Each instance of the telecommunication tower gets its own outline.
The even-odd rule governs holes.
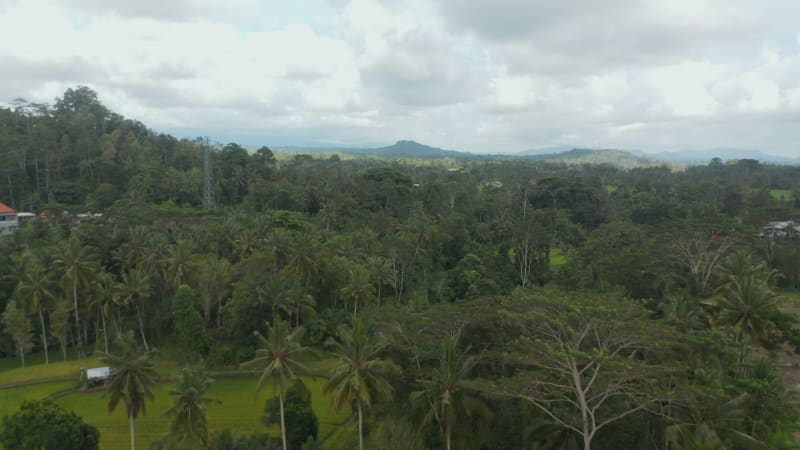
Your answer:
[[[212,166],[211,149],[208,137],[204,139],[203,151],[204,159],[204,209],[210,209],[214,208],[213,187],[213,173]]]

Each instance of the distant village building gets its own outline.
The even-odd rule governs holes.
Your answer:
[[[23,224],[36,218],[36,214],[28,212],[20,212],[18,213],[17,214],[17,218],[19,225],[23,225]]]
[[[19,224],[17,217],[17,211],[11,208],[4,203],[0,202],[0,235],[8,234],[16,230]]]
[[[763,229],[764,234],[772,238],[784,238],[791,235],[800,235],[800,223],[789,220],[790,221],[769,222]]]

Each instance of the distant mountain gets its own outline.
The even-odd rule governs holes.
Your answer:
[[[691,149],[653,153],[636,152],[637,155],[669,162],[692,164],[705,164],[715,157],[723,160],[754,159],[763,162],[767,162],[779,164],[800,164],[800,158],[793,158],[768,154],[758,150],[739,149],[729,148],[716,148],[714,149]]]
[[[371,149],[354,149],[348,150],[348,153],[371,155],[387,157],[431,158],[442,158],[446,157],[467,158],[475,158],[481,156],[476,154],[443,149],[422,144],[412,140],[401,140],[392,145],[384,147]]]
[[[516,155],[525,156],[557,154],[570,151],[575,148],[572,146],[552,146],[554,147],[549,147],[534,149],[524,150],[514,154]]]
[[[648,166],[655,166],[664,164],[666,162],[643,156],[636,155],[626,150],[608,149],[597,150],[593,149],[574,149],[564,152],[545,154],[539,154],[526,156],[526,159],[532,159],[553,162],[562,162],[572,164],[606,164],[623,168],[630,168]]]
[[[284,147],[275,150],[293,153],[334,153],[395,158],[413,158],[428,159],[445,158],[478,159],[519,157],[529,159],[572,164],[606,164],[622,168],[657,166],[667,164],[677,164],[686,165],[707,164],[712,158],[717,157],[725,161],[748,158],[776,164],[800,164],[800,158],[793,158],[770,155],[759,151],[740,149],[719,149],[687,150],[653,153],[646,153],[640,150],[598,149],[575,148],[566,146],[558,146],[527,150],[515,153],[495,154],[481,154],[444,149],[430,146],[411,140],[401,140],[392,145],[374,148],[354,147],[321,148],[303,147]]]

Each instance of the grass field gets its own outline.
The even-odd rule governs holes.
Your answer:
[[[256,378],[227,378],[214,381],[207,396],[221,399],[223,403],[209,407],[208,416],[212,431],[219,431],[228,428],[244,434],[267,431],[278,434],[278,428],[274,427],[267,429],[261,422],[265,403],[272,395],[271,387],[266,387],[259,395],[255,396]],[[124,449],[129,447],[128,422],[122,406],[112,414],[107,413],[107,401],[102,392],[83,393],[78,392],[56,399],[58,403],[82,416],[86,422],[97,426],[101,434],[101,449]],[[163,412],[171,405],[171,399],[169,394],[170,384],[162,384],[154,391],[155,401],[148,403],[148,415],[138,417],[136,424],[137,436],[137,447],[146,448],[154,441],[164,436],[169,430],[169,420],[162,417]],[[342,411],[338,414],[333,411],[328,397],[322,394],[323,380],[306,379],[306,384],[312,393],[312,407],[320,422],[320,437],[330,434],[349,417],[349,411]]]
[[[101,363],[95,358],[89,358],[81,360],[72,360],[56,362],[52,362],[48,365],[41,364],[37,365],[30,365],[24,368],[19,367],[0,371],[0,386],[28,383],[56,378],[62,378],[73,377],[77,382],[80,372],[80,367],[90,368],[91,367],[98,367]]]
[[[52,363],[46,366],[42,364],[19,368],[19,362],[2,360],[0,372],[0,418],[16,411],[23,401],[47,398],[53,394],[77,387],[77,377],[80,367],[96,367],[100,362],[94,358]],[[243,434],[262,432],[278,433],[278,427],[267,428],[260,422],[266,400],[272,396],[272,389],[267,385],[256,397],[255,393],[256,379],[253,375],[218,378],[213,384],[208,395],[222,400],[223,404],[210,406],[208,414],[212,432],[228,428]],[[88,423],[97,427],[101,434],[101,450],[129,449],[128,422],[121,404],[113,414],[107,412],[107,399],[103,397],[103,392],[86,392],[74,391],[58,397],[54,401],[78,414]],[[326,448],[348,448],[352,445],[354,434],[354,424],[349,421],[349,407],[337,413],[332,410],[329,397],[322,394],[324,380],[320,378],[303,379],[312,394],[312,406],[320,422],[320,439],[327,438]],[[155,400],[147,404],[147,414],[139,417],[136,422],[137,438],[137,448],[148,448],[152,442],[162,437],[168,432],[169,420],[161,416],[172,403],[168,392],[172,383],[163,383],[154,390]],[[158,372],[175,373],[174,364],[165,364]],[[75,375],[76,381],[46,381]]]
[[[51,383],[41,384],[19,387],[8,389],[0,389],[0,416],[4,416],[16,411],[23,401],[41,400],[54,393],[78,386],[76,382],[65,381]]]
[[[556,267],[561,266],[567,263],[567,258],[560,248],[552,248],[549,253],[550,259],[550,267]]]
[[[789,202],[793,200],[792,190],[784,190],[774,189],[769,191],[773,198],[777,200],[785,201]]]
[[[10,357],[0,358],[0,373],[1,373],[7,370],[19,368],[21,364],[20,358],[16,356],[14,357]],[[27,366],[34,366],[44,364],[44,352],[37,352],[30,354],[26,354],[25,358]],[[61,352],[55,349],[51,349],[49,353],[50,362],[53,363],[63,361]],[[76,349],[70,347],[67,352],[67,356],[68,360],[74,360],[77,358]],[[90,346],[86,346],[85,354],[90,354],[94,351]]]

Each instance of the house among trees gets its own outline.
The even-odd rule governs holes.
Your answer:
[[[789,220],[790,221],[770,222],[762,229],[766,235],[773,238],[784,238],[790,235],[800,235],[800,223]]]
[[[18,226],[17,211],[8,206],[0,201],[0,235],[8,234],[16,230]]]

